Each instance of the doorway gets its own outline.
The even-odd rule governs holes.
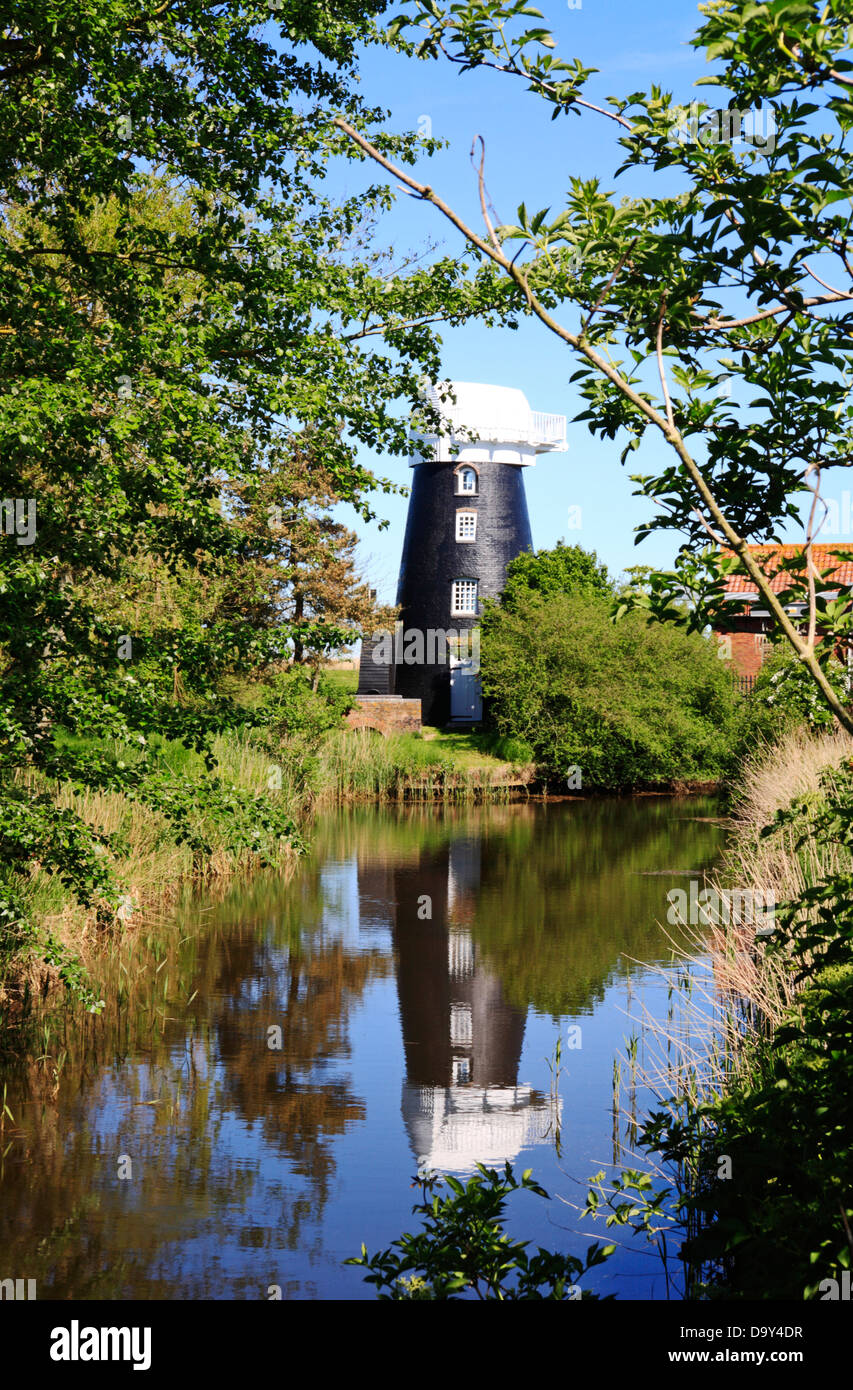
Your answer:
[[[473,723],[482,721],[482,696],[480,686],[478,664],[471,658],[450,657],[451,722]]]

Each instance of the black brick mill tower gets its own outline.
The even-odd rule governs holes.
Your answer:
[[[413,477],[396,600],[401,609],[393,664],[375,658],[380,648],[369,642],[363,643],[358,694],[421,699],[422,722],[432,725],[477,723],[483,715],[473,631],[478,627],[484,599],[500,595],[509,562],[532,544],[522,469],[533,465],[539,453],[566,450],[566,418],[532,411],[522,390],[465,382],[450,383],[455,401],[442,401],[433,386],[426,392],[447,423],[445,434],[415,436],[427,458],[412,457]],[[429,632],[464,633],[459,654],[444,656],[428,639]],[[411,663],[401,659],[410,648],[406,639],[411,632],[423,633],[423,661]]]

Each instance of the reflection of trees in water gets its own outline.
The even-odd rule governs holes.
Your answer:
[[[535,832],[534,814],[537,808],[531,804],[518,802],[484,806],[471,803],[413,803],[409,805],[355,807],[327,815],[318,821],[312,837],[312,855],[320,861],[328,856],[340,859],[355,857],[362,863],[383,863],[397,867],[419,863],[422,855],[447,846],[450,840],[466,834],[479,836],[500,835],[509,830],[520,831],[531,838]]]
[[[228,925],[240,897],[217,908],[204,939],[183,937],[193,968],[172,952],[166,966],[183,999],[200,989],[185,1021],[176,999],[162,997],[163,970],[151,978],[148,1001],[138,985],[132,1003],[136,1028],[129,1028],[128,1009],[107,1011],[96,1034],[103,1069],[87,1066],[82,1051],[75,1052],[51,1095],[35,1067],[9,1097],[20,1131],[1,1173],[0,1244],[7,1264],[38,1280],[39,1296],[169,1298],[179,1288],[184,1297],[261,1296],[275,1277],[274,1251],[314,1246],[334,1171],[333,1139],[365,1116],[365,1104],[334,1066],[349,1058],[348,1021],[368,982],[391,967],[386,956],[355,951],[322,932],[324,902],[317,873],[307,871],[286,895],[276,879],[252,885],[252,917],[241,911],[239,926]],[[216,1263],[225,1246],[270,1251],[269,1275],[250,1285]],[[117,1158],[129,1153],[135,1170],[131,1181],[117,1180]],[[251,1140],[251,1163],[240,1135],[260,1126],[264,1149]],[[267,1048],[268,1025],[282,1025],[282,1051]]]
[[[336,1140],[366,1113],[349,1074],[349,1021],[369,981],[391,969],[383,950],[357,951],[330,925],[337,917],[317,866],[357,856],[374,873],[361,924],[389,928],[399,952],[398,985],[410,1025],[404,1031],[410,1083],[458,1099],[514,1086],[525,1010],[577,1014],[590,1009],[627,956],[652,959],[667,949],[655,920],[666,922],[666,892],[687,879],[643,876],[643,871],[701,869],[712,862],[720,839],[717,827],[679,819],[711,810],[694,802],[644,799],[543,806],[369,808],[318,821],[312,857],[289,886],[268,876],[237,886],[211,909],[191,901],[152,942],[129,939],[111,967],[123,982],[122,1005],[79,1021],[44,1047],[54,1059],[66,1045],[70,1056],[55,1088],[43,1066],[8,1084],[16,1129],[0,1182],[0,1242],[7,1274],[38,1279],[40,1296],[77,1297],[264,1296],[243,1274],[261,1267],[275,1283],[275,1250],[318,1250],[321,1215],[333,1183]],[[478,842],[477,884],[448,898],[448,858],[465,839]],[[133,1182],[116,1180],[116,1158],[125,1152],[137,1163]],[[426,892],[435,897],[433,923],[418,920],[417,901]],[[267,1047],[267,1027],[282,1026],[282,1051]],[[422,1117],[420,1093],[412,1098],[411,1124]],[[467,976],[470,945],[479,976]]]
[[[467,836],[479,840],[481,870],[468,924],[478,948],[500,980],[507,1002],[524,1011],[531,1006],[548,1015],[590,1013],[615,975],[630,973],[631,961],[667,958],[670,944],[659,923],[666,927],[667,891],[685,885],[684,870],[701,873],[715,862],[722,840],[718,826],[688,819],[713,814],[716,803],[708,799],[643,798],[591,800],[562,803],[514,803],[492,807],[423,807],[343,813],[326,823],[330,846],[337,839],[365,859],[401,863],[409,873],[417,874],[424,855]]]
[[[265,1142],[289,1160],[294,1172],[309,1180],[314,1218],[327,1200],[334,1162],[330,1141],[366,1116],[364,1101],[353,1093],[348,1077],[330,1075],[329,1067],[351,1055],[347,1029],[351,1010],[370,980],[387,971],[390,962],[377,952],[354,954],[338,940],[308,940],[302,949],[291,944],[283,950],[268,943],[246,942],[231,950],[218,987],[217,1004],[212,1021],[224,1070],[224,1086],[228,1101],[248,1123],[260,1122]],[[270,1026],[281,1027],[281,1050],[269,1049],[267,1031]],[[288,1230],[284,1243],[292,1247],[300,1232]]]
[[[713,864],[720,850],[721,834],[717,827],[680,818],[705,812],[668,799],[644,798],[633,801],[594,801],[541,809],[536,836],[520,845],[505,836],[493,854],[484,847],[482,884],[473,931],[515,1004],[555,1015],[590,1013],[616,975],[631,973],[633,963],[669,957],[666,892],[685,883],[684,870],[700,875]]]

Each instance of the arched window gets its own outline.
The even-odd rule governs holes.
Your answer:
[[[476,470],[469,466],[464,466],[456,469],[456,495],[476,495],[478,488],[478,479]]]
[[[477,530],[477,511],[460,509],[456,513],[456,525],[455,538],[457,542],[476,542]]]

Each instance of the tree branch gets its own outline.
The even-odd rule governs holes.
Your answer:
[[[800,312],[805,309],[817,306],[821,307],[831,303],[853,299],[853,294],[839,292],[824,296],[803,298],[801,306],[795,306],[790,303],[784,303],[740,319],[727,321],[716,319],[703,320],[704,331],[726,331],[756,323],[786,312]]]
[[[675,426],[670,395],[667,382],[663,358],[663,326],[665,314],[665,298],[662,304],[657,324],[656,341],[656,355],[659,374],[666,411],[666,417],[669,425],[673,430]]]
[[[501,64],[496,62],[483,60],[471,65],[464,57],[452,55],[439,39],[437,46],[448,61],[458,66],[469,67],[477,66],[520,77],[542,91],[550,94],[559,102],[560,96],[556,86],[533,73],[518,66],[512,56],[510,64]],[[579,97],[575,96],[571,103],[605,116],[628,130],[632,129],[631,123],[623,117],[617,114]]]
[[[488,213],[484,178],[485,144],[482,135],[477,135],[472,143],[471,152],[471,158],[473,162],[474,150],[477,140],[481,141],[481,155],[478,173],[478,186],[481,209],[483,217],[489,236],[490,241],[494,249],[498,251],[501,249]]]
[[[624,379],[613,365],[602,358],[585,338],[572,333],[555,319],[534,295],[521,271],[507,259],[502,249],[496,250],[479,236],[429,185],[422,184],[393,164],[341,117],[335,117],[334,124],[367,155],[402,183],[415,195],[432,204],[486,257],[501,267],[525,295],[531,312],[557,337],[585,358],[652,424],[660,431],[676,453],[713,521],[755,584],[782,632],[819,687],[828,705],[844,728],[853,734],[853,714],[841,703],[817,660],[813,647],[804,642],[751,552],[747,540],[739,535],[722,511],[698,465],[690,453],[679,430]]]

